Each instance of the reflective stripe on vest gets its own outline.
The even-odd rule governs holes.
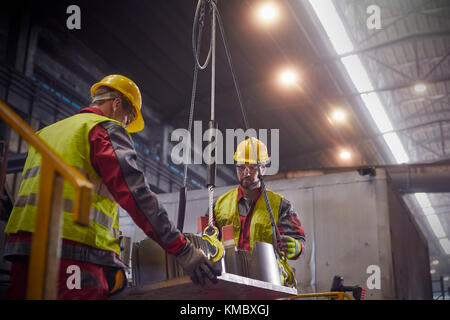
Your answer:
[[[97,250],[93,248],[76,246],[64,243],[61,246],[61,259],[74,260],[93,263],[104,266],[108,266],[117,268],[128,269],[117,257],[113,251]],[[7,260],[10,256],[21,255],[29,256],[31,249],[31,241],[18,241],[16,242],[6,242],[4,249],[4,255]]]
[[[106,186],[102,183],[100,183],[93,179],[89,177],[89,175],[81,169],[75,167],[76,170],[80,172],[83,176],[89,180],[94,186],[93,192],[98,194],[99,196],[110,199],[110,200],[114,201],[113,197],[112,196]],[[37,166],[32,168],[27,169],[23,176],[23,179],[26,179],[36,177],[40,174],[40,170],[41,166]],[[70,209],[69,212],[71,211]]]
[[[218,198],[214,210],[216,221],[220,228],[227,225],[233,225],[234,235],[236,245],[238,247],[241,228],[237,199],[238,195],[238,188],[231,190]],[[273,243],[272,236],[273,233],[269,216],[263,196],[261,195],[257,201],[251,216],[250,233],[250,249],[253,249],[254,242],[262,242]],[[272,212],[273,212],[275,221],[278,221],[278,214],[283,196],[269,190],[267,190],[268,197]]]
[[[39,131],[38,135],[63,157],[67,162],[78,170],[94,184],[94,191],[92,195],[91,214],[91,222],[89,227],[83,227],[74,223],[72,211],[75,191],[69,183],[64,182],[63,199],[63,219],[62,238],[82,243],[98,249],[109,250],[119,254],[120,250],[118,243],[119,230],[117,205],[100,178],[90,163],[90,153],[89,132],[95,125],[108,121],[113,121],[121,125],[117,121],[91,113],[81,113],[55,123]],[[42,157],[30,146],[23,173],[23,180],[19,190],[16,202],[5,230],[7,234],[16,233],[20,230],[33,232],[37,206],[37,194],[39,190],[40,170]]]
[[[90,216],[90,221],[95,221],[100,224],[107,228],[112,230],[113,222],[114,222],[112,218],[106,215],[101,211],[91,207]],[[34,193],[26,196],[19,196],[16,200],[15,207],[24,207],[28,205],[37,206],[38,195]],[[73,206],[73,200],[69,199],[63,199],[63,211],[68,212],[72,212]]]

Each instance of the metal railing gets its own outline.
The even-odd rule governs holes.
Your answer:
[[[347,299],[348,300],[354,300],[354,299],[344,292],[336,292],[332,291],[334,292],[313,293],[305,294],[301,294],[293,296],[286,298],[283,299],[286,300],[291,300],[303,298],[313,298],[324,297],[330,299],[343,300]]]
[[[89,222],[89,216],[93,186],[84,176],[64,161],[55,151],[36,135],[32,128],[11,109],[4,101],[0,99],[0,117],[30,145],[34,147],[42,156],[41,175],[34,232],[31,247],[28,276],[27,299],[57,299],[57,282],[59,274],[59,270],[61,219],[63,208],[63,191],[64,179],[75,188],[75,197],[73,210],[74,222],[87,226]]]

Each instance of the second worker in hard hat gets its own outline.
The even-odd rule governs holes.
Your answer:
[[[89,227],[84,227],[74,224],[72,216],[72,207],[75,195],[73,187],[65,183],[63,196],[64,200],[60,270],[58,285],[58,299],[104,299],[124,286],[124,272],[126,268],[119,258],[119,228],[117,204],[126,210],[136,224],[151,238],[170,254],[176,255],[177,260],[195,283],[204,284],[207,279],[216,282],[217,271],[201,251],[195,248],[174,225],[169,219],[166,210],[158,201],[156,196],[150,189],[143,173],[137,166],[137,155],[131,138],[128,133],[142,130],[144,126],[141,110],[142,103],[140,91],[136,84],[128,78],[120,75],[109,75],[91,87],[92,104],[75,115],[57,122],[41,130],[37,134],[70,164],[85,175],[94,185],[90,212],[91,220]],[[28,265],[32,235],[35,229],[35,216],[37,208],[37,195],[39,188],[39,180],[47,178],[41,175],[42,157],[30,146],[23,172],[23,180],[5,231],[8,236],[4,256],[12,262],[10,282],[7,292],[7,299],[24,299],[26,294]],[[79,270],[79,278],[78,285],[73,285],[73,270]]]
[[[236,164],[236,172],[239,185],[218,198],[214,206],[214,215],[215,223],[220,229],[227,225],[233,225],[234,237],[237,248],[250,251],[252,250],[255,242],[265,242],[273,244],[273,233],[270,218],[262,192],[261,183],[258,176],[258,163],[261,167],[261,173],[264,175],[269,158],[266,146],[256,138],[252,138],[257,157],[256,162],[250,139],[243,141],[238,145],[234,157]],[[305,239],[305,233],[302,227],[297,214],[289,201],[284,196],[267,189],[267,194],[274,218],[281,236],[280,248],[286,255],[287,259],[298,259],[303,251]]]

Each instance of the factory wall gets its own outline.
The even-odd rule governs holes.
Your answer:
[[[408,208],[403,201],[398,201],[398,197],[395,192],[389,192],[390,216],[389,215],[392,243],[392,249],[393,269],[395,276],[395,286],[398,299],[432,299],[432,281],[430,272],[429,255],[427,241],[423,234],[417,231],[419,227],[410,212]]]
[[[428,246],[425,239],[399,194],[392,188],[385,171],[378,170],[376,177],[362,176],[355,172],[351,172],[268,182],[266,187],[285,196],[293,205],[306,232],[306,248],[301,258],[290,263],[296,270],[299,293],[322,292],[329,291],[335,274],[344,277],[344,284],[348,286],[360,285],[366,287],[366,299],[431,299],[431,282],[429,268]],[[188,191],[187,211],[184,232],[197,233],[197,218],[207,211],[208,195],[206,190]],[[158,195],[168,212],[171,219],[175,222],[178,205],[178,193]],[[131,237],[134,243],[146,238],[143,233],[131,224],[127,224],[123,229],[124,234]],[[217,188],[214,195],[215,199],[235,186]]]

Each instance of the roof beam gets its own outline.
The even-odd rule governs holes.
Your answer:
[[[429,3],[429,0],[427,0],[422,2],[417,6],[405,13],[405,14],[394,20],[392,22],[385,26],[380,30],[373,33],[361,41],[356,45],[360,46],[372,38],[382,32],[386,32],[390,27],[394,25],[398,22],[405,19],[406,18],[412,13],[416,12],[428,3]]]
[[[360,49],[355,50],[351,52],[346,53],[339,55],[330,56],[320,60],[318,64],[324,64],[331,61],[338,60],[344,57],[353,55],[360,54],[391,46],[399,43],[406,42],[414,40],[423,38],[438,37],[445,37],[450,36],[450,30],[446,30],[442,31],[437,31],[420,33],[416,33],[394,39],[380,43],[375,45]]]
[[[428,114],[428,109],[438,103],[440,103],[445,100],[449,98],[450,94],[449,92],[442,97],[431,102],[425,105],[417,111],[409,115],[403,119],[401,119],[405,122],[418,117]]]

